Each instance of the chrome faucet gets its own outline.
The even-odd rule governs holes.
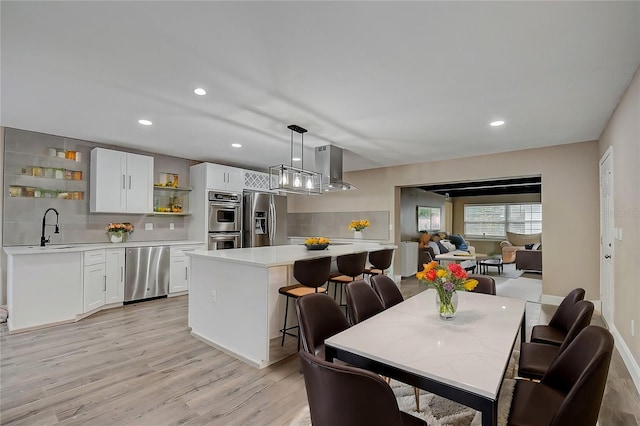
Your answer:
[[[45,226],[55,226],[55,230],[54,233],[59,234],[59,215],[58,211],[54,208],[48,208],[45,212],[42,219],[42,230],[41,237],[40,246],[44,248],[45,244],[50,242],[50,236],[47,238],[45,238]],[[56,215],[56,224],[54,225],[47,225],[46,223],[46,219],[47,213],[50,211],[54,211]]]

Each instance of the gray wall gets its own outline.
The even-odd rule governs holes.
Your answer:
[[[302,237],[321,236],[329,238],[353,238],[354,233],[347,228],[352,220],[369,220],[370,226],[363,231],[363,239],[390,240],[389,223],[389,211],[355,211],[353,212],[332,212],[310,213],[289,213],[287,216],[287,229],[289,237]]]
[[[51,243],[56,244],[109,242],[104,227],[110,222],[131,222],[135,227],[134,233],[129,236],[129,241],[183,240],[187,238],[187,222],[184,216],[162,216],[131,214],[106,214],[89,212],[89,190],[90,150],[96,146],[147,155],[154,157],[154,182],[159,182],[159,173],[178,173],[181,187],[189,187],[189,160],[132,150],[126,150],[102,144],[21,130],[5,128],[4,173],[3,246],[22,245],[38,245],[40,240],[42,217],[46,209],[50,207],[56,208],[60,214],[61,234],[54,234],[49,226],[46,230],[46,235],[51,234]],[[30,185],[55,189],[84,192],[84,200],[70,200],[50,198],[33,198],[11,197],[7,189],[12,185]],[[22,176],[20,168],[31,165],[66,168],[83,171],[82,181],[72,181]],[[82,152],[82,163],[48,157],[48,147],[55,147]],[[46,223],[52,223],[55,219],[55,214],[49,213]],[[145,223],[153,223],[153,231],[145,231]],[[174,223],[175,230],[169,230],[170,223]]]
[[[428,192],[418,188],[401,188],[401,195],[400,218],[400,225],[401,241],[418,241],[419,235],[417,225],[417,206],[434,207],[441,207],[441,212],[442,230],[445,230],[445,211],[444,207],[445,197],[441,195],[432,192]]]

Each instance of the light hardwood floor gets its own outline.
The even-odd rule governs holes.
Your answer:
[[[265,369],[257,370],[191,337],[187,325],[187,296],[129,305],[99,313],[76,323],[10,335],[3,323],[0,332],[1,355],[0,374],[0,424],[5,425],[81,425],[287,425],[306,403],[304,383],[295,355]],[[612,363],[599,425],[636,425],[640,419],[640,400],[617,350]],[[529,327],[536,322],[530,317],[550,314],[553,309],[528,302]],[[405,298],[424,289],[409,279],[401,285]],[[295,345],[295,339],[289,337],[287,344]]]

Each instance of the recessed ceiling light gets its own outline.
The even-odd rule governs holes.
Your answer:
[[[201,96],[206,95],[207,91],[201,88],[196,88],[194,91],[195,94]]]
[[[235,148],[240,148],[242,145],[238,143],[232,143],[232,145],[231,146]]]
[[[149,120],[144,119],[140,119],[139,121],[138,119],[138,123],[142,125],[148,126],[152,125],[152,122]]]
[[[490,126],[497,127],[497,126],[501,126],[505,124],[505,121],[499,120],[498,120],[490,123]]]
[[[299,161],[302,160],[298,157],[294,157],[293,156],[292,161]]]

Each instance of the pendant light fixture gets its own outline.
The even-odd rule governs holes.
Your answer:
[[[290,159],[290,165],[283,164],[275,166],[269,167],[270,183],[270,189],[284,192],[311,195],[317,195],[322,194],[322,174],[314,171],[304,170],[304,134],[307,130],[299,126],[293,124],[288,126],[291,132]],[[301,143],[300,168],[293,166],[294,152],[294,133],[301,134]]]

